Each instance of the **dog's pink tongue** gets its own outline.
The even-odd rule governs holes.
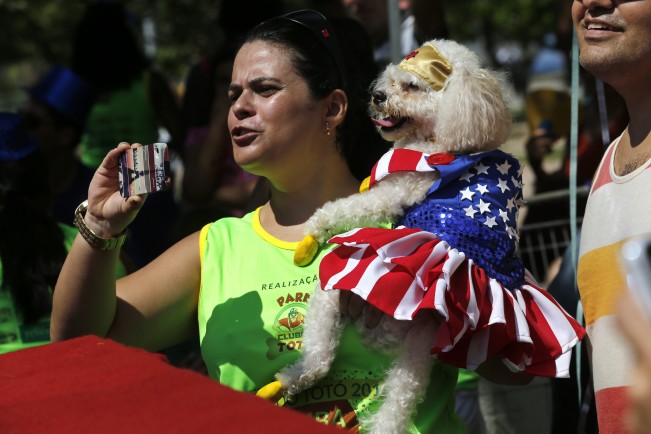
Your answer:
[[[395,125],[396,123],[392,118],[378,119],[372,118],[373,123],[379,127],[391,127]]]
[[[396,125],[397,121],[396,121],[392,118],[387,118],[380,120],[373,118],[372,117],[372,122],[376,125],[382,127],[392,127]]]

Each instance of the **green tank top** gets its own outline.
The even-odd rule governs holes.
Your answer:
[[[296,360],[301,349],[307,302],[318,280],[318,264],[324,252],[308,267],[296,267],[293,263],[293,256],[297,243],[284,242],[271,236],[259,224],[259,209],[240,218],[225,218],[205,227],[201,234],[202,269],[198,316],[202,354],[211,377],[236,390],[254,392],[274,380],[274,374]],[[366,348],[361,342],[353,325],[345,328],[335,362],[328,377],[312,388],[301,393],[284,405],[312,414],[317,420],[345,427],[357,426],[357,416],[378,407],[376,395],[384,374],[393,360]],[[456,433],[464,431],[454,412],[454,391],[458,369],[438,363],[433,371],[426,397],[410,431]]]
[[[155,113],[149,99],[148,90],[149,74],[145,71],[142,78],[133,82],[128,88],[113,92],[106,101],[99,101],[93,105],[86,124],[86,131],[81,138],[80,151],[82,162],[89,167],[96,168],[100,165],[107,153],[121,142],[148,144],[156,142],[158,138],[158,125]]]
[[[9,290],[2,288],[2,265],[0,262],[0,354],[3,354],[27,348],[45,344],[50,342],[50,315],[46,315],[35,322],[30,324],[24,324],[16,308]],[[62,230],[64,234],[64,244],[68,252],[77,234],[77,229],[59,222],[59,226]],[[124,266],[119,262],[116,272],[116,277],[121,277],[126,274]]]

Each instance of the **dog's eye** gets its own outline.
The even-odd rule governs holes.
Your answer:
[[[416,83],[412,82],[408,83],[405,83],[402,85],[403,91],[418,91],[419,89],[418,85]]]

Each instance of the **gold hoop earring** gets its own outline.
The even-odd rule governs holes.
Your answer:
[[[330,126],[329,128],[329,123],[326,123],[326,132],[327,136],[330,136],[331,135]]]

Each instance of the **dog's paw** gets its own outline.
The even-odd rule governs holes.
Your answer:
[[[278,402],[283,396],[284,392],[284,388],[280,381],[274,381],[259,389],[256,393],[256,396],[274,402]]]
[[[294,264],[301,267],[309,265],[313,260],[316,256],[319,250],[319,244],[315,236],[308,234],[299,243],[295,251],[294,256]]]

